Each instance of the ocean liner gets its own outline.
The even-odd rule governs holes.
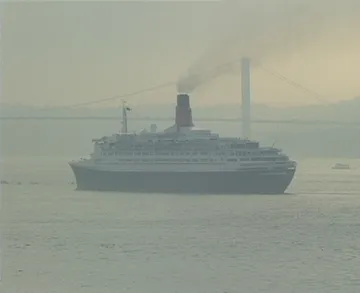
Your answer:
[[[144,130],[139,133],[129,133],[127,125],[127,111],[130,110],[124,103],[123,108],[123,123],[121,132],[94,140],[94,150],[90,157],[69,163],[74,173],[78,190],[110,191],[156,193],[218,194],[277,194],[284,193],[293,179],[296,168],[296,162],[292,161],[279,149],[272,147],[259,147],[259,142],[242,138],[228,137],[221,137],[209,130],[196,128],[193,123],[189,94],[178,94],[174,125],[161,132],[157,132],[156,125],[151,125],[150,131]]]

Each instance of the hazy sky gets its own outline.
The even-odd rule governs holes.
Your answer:
[[[236,1],[190,2],[103,2],[25,3],[1,4],[2,34],[1,42],[3,87],[2,102],[38,105],[66,105],[114,96],[170,81],[175,81],[189,69],[196,72],[248,55],[265,67],[272,69],[321,94],[329,101],[347,99],[360,95],[359,77],[360,73],[360,0],[240,0]],[[295,105],[318,102],[310,96],[297,90],[259,69],[254,67],[252,74],[254,100],[259,103]],[[240,75],[235,67],[230,74],[225,74],[201,87],[194,94],[193,104],[235,103],[240,100]],[[176,86],[152,93],[143,94],[133,99],[135,103],[164,102],[175,102]]]

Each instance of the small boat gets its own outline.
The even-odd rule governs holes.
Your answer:
[[[347,164],[340,163],[336,163],[332,168],[332,169],[345,170],[349,170],[350,168],[351,167]]]

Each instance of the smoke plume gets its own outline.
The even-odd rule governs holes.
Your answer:
[[[300,51],[305,47],[321,43],[330,45],[340,41],[344,42],[348,38],[353,38],[360,29],[360,19],[358,15],[360,11],[360,1],[356,0],[254,0],[244,0],[240,1],[223,1],[218,12],[228,20],[224,22],[224,17],[219,17],[222,21],[209,28],[214,31],[214,41],[204,53],[191,65],[186,73],[178,79],[178,91],[190,93],[203,83],[224,74],[236,72],[239,65],[238,60],[245,56],[258,61],[274,58],[285,58],[290,54]]]

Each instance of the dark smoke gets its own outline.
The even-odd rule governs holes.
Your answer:
[[[360,1],[355,0],[244,0],[242,1],[224,1],[219,11],[221,22],[215,24],[211,29],[216,32],[213,43],[195,63],[191,65],[186,74],[179,78],[178,85],[178,90],[182,92],[191,92],[204,83],[225,74],[230,74],[238,71],[238,60],[245,56],[258,61],[277,58],[285,58],[296,52],[301,51],[304,47],[322,43],[326,39],[328,44],[340,40],[344,43],[344,38],[353,38],[360,29]]]
[[[230,73],[236,71],[236,66],[239,61],[237,62],[233,62],[222,64],[206,70],[196,72],[194,69],[193,73],[191,69],[190,69],[188,74],[179,79],[177,84],[177,88],[178,92],[183,93],[190,93],[194,91],[197,87],[222,75]]]

